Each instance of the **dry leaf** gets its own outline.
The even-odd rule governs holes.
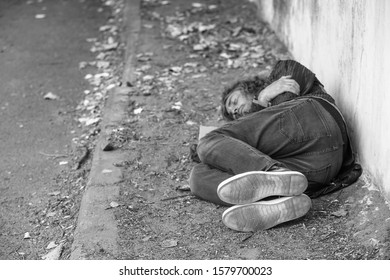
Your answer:
[[[43,19],[47,16],[44,14],[36,14],[35,17],[37,19]]]
[[[56,212],[50,212],[46,214],[46,217],[52,217],[56,215]]]
[[[52,241],[47,245],[46,249],[49,250],[54,248],[58,246],[55,242],[56,241]]]
[[[203,4],[201,3],[194,2],[196,3],[192,3],[192,7],[197,8],[202,8],[203,6]]]
[[[143,110],[143,108],[138,108],[134,110],[133,113],[136,114],[140,114]]]
[[[189,185],[187,184],[188,185],[183,185],[178,187],[177,190],[184,191],[190,191],[191,190]]]
[[[60,244],[47,254],[43,256],[42,255],[42,259],[47,260],[58,260],[60,258],[62,251],[63,247],[63,243],[60,243]]]
[[[44,99],[49,100],[55,100],[59,98],[59,97],[51,92],[48,92],[45,96],[44,94]]]
[[[343,217],[347,215],[348,213],[346,210],[342,209],[339,210],[332,213],[330,214],[337,217]]]
[[[115,208],[119,206],[119,204],[117,202],[113,201],[110,203],[110,206],[111,208]]]
[[[167,240],[166,240],[161,243],[161,245],[163,248],[167,248],[176,247],[178,243],[177,240],[171,239]]]
[[[51,195],[49,196],[56,196],[60,194],[60,191],[55,191],[47,194]]]
[[[148,236],[144,238],[141,240],[144,242],[146,242],[151,239],[151,236]]]

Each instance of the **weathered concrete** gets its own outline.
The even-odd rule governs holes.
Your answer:
[[[254,0],[258,5],[261,18],[269,23],[289,49],[295,59],[312,69],[324,84],[328,92],[335,97],[336,101],[345,115],[351,132],[354,146],[365,169],[370,174],[374,183],[380,186],[386,197],[390,199],[390,174],[387,169],[390,165],[390,150],[387,145],[390,140],[390,130],[388,124],[390,117],[390,96],[387,92],[390,88],[390,80],[388,76],[390,69],[390,34],[389,30],[390,22],[390,1],[384,0],[371,1],[361,0],[336,1],[332,0]]]
[[[126,0],[125,4],[124,17],[125,27],[123,39],[126,43],[125,61],[126,61],[123,73],[123,87],[114,88],[110,92],[104,108],[101,126],[102,130],[99,136],[94,153],[91,171],[87,188],[82,199],[74,241],[72,245],[72,250],[71,259],[92,259],[105,257],[110,259],[114,258],[118,251],[117,240],[117,226],[112,209],[108,209],[111,202],[116,201],[119,195],[119,186],[116,184],[122,180],[122,169],[113,165],[124,160],[124,154],[119,151],[103,151],[102,147],[107,143],[106,140],[114,128],[118,127],[126,116],[126,111],[129,104],[129,89],[125,84],[132,83],[134,78],[133,71],[134,66],[133,63],[140,26],[140,17],[139,12],[140,4],[140,0]],[[96,257],[97,253],[102,256]]]
[[[104,109],[102,130],[94,152],[92,166],[87,187],[82,199],[72,249],[71,259],[89,259],[94,254],[99,251],[104,252],[111,257],[115,256],[117,249],[117,228],[114,216],[113,211],[109,209],[111,202],[116,201],[119,195],[119,187],[115,184],[122,180],[122,170],[113,164],[124,160],[123,155],[117,151],[103,151],[102,147],[110,133],[113,127],[118,126],[125,116],[125,111],[128,105],[128,89],[116,88],[111,91]]]

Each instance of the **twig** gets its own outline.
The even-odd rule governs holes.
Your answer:
[[[242,242],[242,243],[253,237],[255,234],[256,233],[252,232],[250,234],[240,241]]]
[[[59,158],[62,157],[68,157],[68,155],[62,154],[48,154],[43,152],[39,152],[39,154],[49,157]]]
[[[181,195],[173,197],[166,198],[159,200],[161,201],[165,201],[172,200],[184,197],[191,196],[193,195],[191,194],[184,194],[186,195]]]

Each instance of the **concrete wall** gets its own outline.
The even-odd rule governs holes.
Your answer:
[[[287,46],[295,59],[314,71],[327,90],[335,99],[340,108],[345,115],[353,139],[353,145],[364,168],[370,175],[376,185],[380,186],[386,197],[390,199],[390,23],[390,1],[386,0],[254,0],[258,5],[261,19],[269,23],[279,37]]]

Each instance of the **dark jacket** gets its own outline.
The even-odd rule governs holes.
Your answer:
[[[338,190],[348,186],[356,181],[362,173],[362,169],[360,165],[356,163],[354,154],[350,142],[346,124],[343,117],[336,107],[335,101],[325,90],[323,86],[314,73],[299,63],[293,60],[285,60],[281,61],[278,61],[267,79],[267,85],[277,80],[283,76],[291,75],[294,80],[300,85],[300,92],[298,96],[290,92],[283,93],[271,100],[271,106],[274,106],[292,99],[301,98],[312,98],[317,99],[322,106],[334,117],[339,126],[344,138],[344,155],[343,164],[337,177],[328,185],[314,192],[306,193],[312,198]]]

